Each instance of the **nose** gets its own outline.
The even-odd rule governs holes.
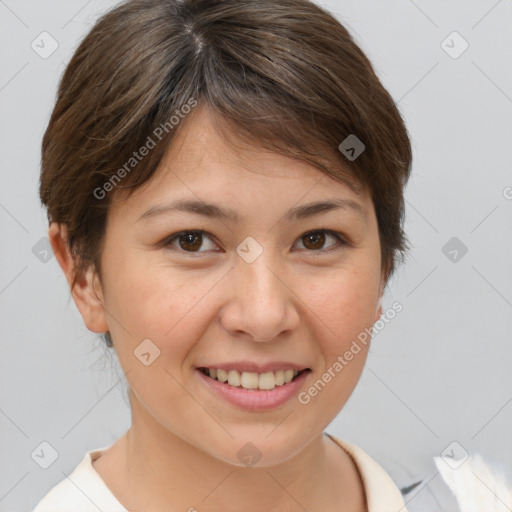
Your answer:
[[[269,257],[264,256],[265,250],[254,262],[248,263],[240,259],[230,273],[226,286],[228,290],[227,300],[221,311],[221,325],[231,336],[259,342],[273,341],[293,331],[299,323],[300,318],[297,309],[298,299],[292,283],[288,283],[282,268]]]

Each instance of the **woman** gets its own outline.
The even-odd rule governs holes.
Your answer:
[[[370,343],[367,334],[383,313],[380,301],[386,285],[407,245],[403,231],[404,191],[411,167],[411,145],[400,113],[363,53],[343,26],[325,10],[306,0],[183,0],[133,0],[122,3],[99,20],[75,52],[60,82],[57,101],[43,140],[40,196],[48,211],[50,240],[86,326],[115,350],[128,383],[133,425],[115,444],[88,452],[73,474],[53,488],[36,507],[35,512],[64,510],[145,511],[280,510],[365,511],[405,510],[401,494],[386,472],[360,448],[323,432],[344,406],[361,376]]]

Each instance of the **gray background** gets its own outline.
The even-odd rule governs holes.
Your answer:
[[[470,453],[481,453],[492,464],[511,466],[512,388],[511,384],[512,270],[512,180],[511,163],[512,119],[512,1],[331,0],[323,3],[344,23],[369,57],[381,79],[400,106],[413,140],[414,158],[413,174],[407,189],[406,229],[413,247],[385,295],[384,310],[397,300],[403,304],[403,311],[375,337],[363,376],[346,406],[327,431],[361,447],[385,467],[400,486],[422,479],[421,499],[432,493],[436,472],[431,460],[455,440]],[[58,79],[77,44],[100,14],[113,5],[113,1],[0,0],[1,45],[0,92],[0,181],[0,223],[2,238],[0,260],[0,408],[0,511],[27,511],[82,460],[85,451],[112,443],[129,428],[130,420],[126,391],[116,359],[106,355],[100,341],[86,329],[68,292],[67,284],[54,256],[44,262],[44,246],[37,245],[47,234],[46,213],[40,208],[37,194],[41,138],[53,107]],[[30,46],[42,31],[48,31],[60,46],[51,56],[43,60]],[[57,450],[59,457],[47,470],[40,467],[30,455],[45,440]],[[441,44],[455,30],[470,44],[458,58],[450,57]],[[454,262],[441,250],[453,236],[466,246],[469,252]],[[447,41],[453,52],[461,48],[461,41]],[[419,497],[407,506],[412,510]]]

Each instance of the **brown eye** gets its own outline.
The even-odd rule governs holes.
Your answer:
[[[322,248],[325,242],[325,234],[321,232],[314,232],[303,236],[304,245],[309,249],[317,250]]]
[[[206,253],[213,249],[214,251],[217,246],[213,242],[210,234],[200,230],[189,230],[176,233],[171,236],[164,242],[164,246],[174,251],[184,253],[201,255],[202,253]],[[316,230],[305,233],[298,239],[307,251],[313,255],[321,254],[343,248],[345,246],[350,245],[338,233],[328,230]],[[203,245],[205,241],[209,241],[210,247],[205,250],[199,250]],[[335,243],[332,243],[325,248],[324,245],[329,238],[333,239]]]
[[[196,232],[192,232],[178,237],[179,244],[182,249],[187,250],[195,251],[201,247],[202,241],[202,234]]]
[[[324,245],[326,241],[329,237],[334,239],[338,243],[330,244],[328,248],[332,247],[336,245],[345,245],[345,241],[337,233],[327,230],[316,230],[304,234],[300,239],[307,250],[312,251],[320,251],[325,250]]]
[[[198,250],[203,246],[204,238],[212,240],[209,235],[201,231],[184,231],[174,235],[166,241],[165,245],[177,250],[180,250],[184,252],[194,253],[202,253],[207,251],[202,251]],[[173,242],[178,241],[178,246]],[[215,246],[212,244],[213,248]]]

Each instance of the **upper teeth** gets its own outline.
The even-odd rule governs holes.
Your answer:
[[[253,389],[270,390],[275,388],[275,386],[279,386],[289,382],[299,373],[299,370],[279,370],[275,372],[255,373],[257,372],[240,372],[236,370],[231,370],[227,371],[220,369],[206,369],[210,377],[224,383],[226,382],[230,385],[236,387],[240,387],[247,389]]]

